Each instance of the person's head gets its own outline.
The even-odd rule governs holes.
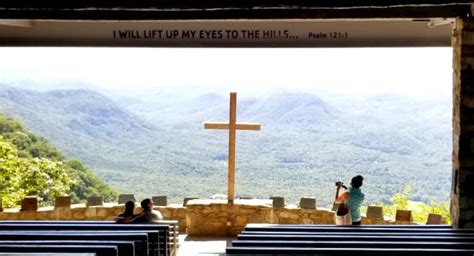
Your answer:
[[[149,198],[147,198],[141,201],[141,207],[142,207],[144,211],[148,211],[152,210],[153,206],[153,201]]]
[[[124,215],[128,216],[132,216],[134,212],[135,204],[133,201],[127,201],[125,204]]]
[[[351,186],[354,188],[360,188],[362,186],[363,182],[363,177],[360,175],[356,175],[358,176],[353,177],[351,181]]]

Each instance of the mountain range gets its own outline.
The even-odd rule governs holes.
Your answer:
[[[237,132],[237,156],[236,195],[265,198],[271,196],[285,196],[288,203],[295,203],[303,196],[315,196],[320,206],[328,206],[333,198],[335,180],[348,182],[353,175],[360,174],[365,177],[364,189],[368,203],[386,202],[408,183],[413,187],[413,200],[428,202],[432,200],[448,201],[451,176],[451,98],[432,100],[414,99],[391,94],[360,97],[302,92],[276,92],[252,97],[239,96],[237,121],[262,123],[262,130]],[[170,201],[178,203],[186,196],[209,197],[214,194],[225,194],[227,190],[227,135],[225,131],[203,130],[203,121],[228,121],[228,95],[219,91],[207,91],[194,88],[157,88],[151,91],[130,93],[126,92],[98,90],[96,86],[76,83],[66,89],[32,90],[33,86],[21,88],[5,85],[0,85],[0,111],[22,121],[28,129],[45,138],[64,152],[67,157],[80,159],[103,179],[123,193],[135,193],[140,197],[156,195],[168,195]]]

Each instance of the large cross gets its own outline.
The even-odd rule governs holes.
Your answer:
[[[204,122],[204,129],[229,129],[229,142],[228,165],[228,204],[233,204],[234,200],[235,169],[235,156],[236,134],[236,130],[260,130],[261,125],[257,123],[236,123],[236,103],[237,93],[231,91],[230,96],[230,104],[229,119],[229,123],[215,122]]]

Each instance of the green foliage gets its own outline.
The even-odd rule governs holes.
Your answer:
[[[77,181],[73,186],[71,195],[74,202],[78,202],[85,198],[89,196],[102,196],[104,199],[104,201],[112,201],[116,200],[117,196],[117,192],[109,186],[104,183],[98,178],[86,167],[78,160],[71,160],[66,163],[66,169],[73,179]]]
[[[438,202],[434,200],[431,201],[429,205],[422,202],[416,202],[410,201],[410,197],[412,192],[412,185],[405,185],[402,191],[397,193],[392,197],[390,199],[392,205],[379,205],[384,207],[384,215],[395,218],[396,210],[412,210],[412,216],[414,221],[420,223],[426,223],[428,215],[431,213],[442,215],[446,222],[450,224],[449,202]]]
[[[99,195],[103,196],[106,201],[111,201],[117,199],[117,192],[98,178],[86,167],[79,160],[71,160],[66,162],[65,156],[54,147],[50,145],[43,139],[35,136],[24,129],[19,122],[0,114],[0,162],[0,177],[4,178],[0,182],[0,197],[2,197],[5,207],[15,207],[23,197],[29,195],[35,195],[39,197],[42,205],[52,204],[55,196],[67,194],[71,195],[74,203],[84,201],[86,197]]]
[[[426,223],[428,214],[432,213],[441,215],[446,222],[446,223],[450,224],[451,223],[449,207],[449,203],[447,202],[439,202],[433,199],[429,205],[423,203],[419,205],[419,210],[415,212],[414,217],[415,221],[423,223]]]
[[[3,204],[8,207],[9,206],[16,205],[19,200],[24,196],[20,190],[20,179],[16,173],[19,173],[22,162],[18,162],[17,151],[15,146],[10,143],[4,142],[3,137],[0,140],[0,172],[2,179],[0,179],[0,195],[3,199]]]
[[[392,198],[391,196],[390,200],[395,208],[401,210],[408,210],[409,197],[412,192],[412,188],[411,185],[405,185],[402,191],[403,192],[396,193]]]
[[[47,143],[44,139],[40,138],[39,139],[35,139],[28,147],[28,151],[32,157],[44,157],[54,159],[63,160],[64,156],[55,148]]]
[[[61,162],[51,160],[44,158],[23,158],[18,156],[18,152],[15,146],[11,143],[6,141],[0,135],[0,160],[2,164],[0,166],[0,173],[3,179],[0,183],[0,197],[2,197],[5,207],[15,207],[23,197],[29,195],[34,195],[39,197],[42,204],[46,204],[51,203],[54,196],[61,195],[69,191],[72,181],[64,169]]]
[[[45,139],[37,137],[25,130],[19,122],[15,120],[4,115],[0,115],[0,134],[7,140],[14,144],[18,150],[21,157],[43,158],[47,158],[59,161],[64,160],[64,156],[55,148],[47,143]]]

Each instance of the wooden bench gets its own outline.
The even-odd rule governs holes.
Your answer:
[[[4,240],[0,242],[1,244],[16,245],[33,245],[31,246],[38,245],[86,245],[84,246],[93,245],[107,245],[116,246],[118,251],[118,256],[132,256],[136,255],[133,241],[98,241],[76,240],[22,240],[24,241],[16,240]]]
[[[135,232],[144,232],[148,233],[149,245],[149,250],[151,255],[156,255],[169,256],[169,232],[170,226],[165,224],[118,224],[104,223],[102,224],[92,223],[27,223],[15,222],[17,223],[0,223],[0,230],[21,230],[28,231],[39,230],[72,231],[92,231],[96,232],[100,231],[104,232],[108,231]]]
[[[474,236],[474,232],[467,232],[445,231],[440,231],[428,233],[429,232],[385,232],[381,231],[377,232],[362,232],[352,231],[330,232],[288,232],[260,231],[244,231],[239,235],[333,235],[337,234],[339,236],[367,235],[376,236],[422,236],[426,235],[433,236],[466,236],[464,237]]]
[[[294,225],[262,225],[248,224],[244,230],[247,231],[257,231],[288,232],[337,232],[346,231],[369,232],[394,232],[398,233],[405,232],[424,232],[429,233],[439,231],[454,231],[470,233],[468,232],[474,232],[474,229],[466,229],[468,230],[460,229],[453,229],[448,226],[443,227],[441,226],[434,227],[424,228],[424,226],[418,226],[412,225],[412,227],[408,226],[368,226],[345,226],[323,225],[300,225],[302,226]]]
[[[154,224],[117,224],[113,221],[92,221],[88,220],[82,221],[49,221],[51,220],[43,221],[19,220],[13,221],[0,221],[0,226],[3,224],[43,224],[52,225],[73,224],[71,225],[78,224],[109,225],[114,225],[113,227],[117,228],[117,226],[121,227],[124,225],[128,226],[133,225],[156,225]],[[162,238],[168,240],[167,242],[159,240],[161,244],[162,242],[162,247],[167,247],[166,255],[171,256],[176,256],[179,248],[179,230],[178,221],[172,220],[163,220],[156,223],[162,225],[169,225],[168,238]],[[161,226],[157,229],[161,230]]]
[[[96,256],[96,254],[94,253],[36,253],[38,252],[33,253],[29,253],[25,252],[21,253],[4,253],[0,252],[0,256]]]
[[[226,251],[228,255],[262,255],[269,254],[275,256],[292,255],[333,256],[331,255],[344,256],[401,256],[472,256],[474,253],[474,249],[422,249],[418,248],[414,249],[400,248],[325,248],[296,248],[274,247],[227,247]]]
[[[25,242],[34,240],[47,241],[113,241],[130,241],[134,242],[135,256],[148,256],[148,234],[146,233],[109,232],[105,233],[101,232],[72,232],[50,231],[0,231],[0,241],[25,241]]]
[[[254,223],[250,223],[245,226],[246,229],[261,228],[270,228],[274,227],[277,228],[288,227],[293,227],[297,228],[301,227],[320,228],[357,228],[361,229],[370,228],[398,229],[401,228],[422,228],[426,229],[437,228],[452,229],[451,225],[443,225],[445,224],[439,225],[400,225],[369,225],[351,226],[353,225],[345,226],[338,226],[331,224],[274,224]]]
[[[117,256],[118,254],[116,246],[106,245],[23,245],[19,244],[13,245],[8,245],[0,244],[0,252],[4,253],[9,252],[22,253],[43,252],[52,253],[50,252],[61,253],[94,253],[98,256]]]
[[[288,247],[295,248],[293,247],[302,248],[424,248],[428,249],[439,248],[447,249],[451,248],[462,249],[474,249],[474,242],[449,242],[443,241],[435,242],[429,241],[423,242],[401,241],[347,241],[343,240],[333,241],[293,241],[277,240],[273,241],[263,240],[236,240],[232,242],[232,246],[241,247]]]
[[[357,234],[349,236],[340,236],[336,234],[320,234],[316,235],[312,234],[304,235],[255,235],[239,234],[237,238],[239,240],[264,240],[273,241],[277,240],[294,241],[341,241],[339,240],[355,241],[418,241],[422,242],[427,241],[437,241],[466,242],[474,242],[474,236],[432,236],[424,235],[420,236],[402,235],[389,235],[383,236],[377,235]]]
[[[459,230],[439,225],[425,229],[421,227],[401,226],[347,226],[343,227],[331,225],[275,225],[249,224],[226,251],[230,255],[258,255],[262,254],[283,255],[297,254],[308,255],[385,255],[444,255],[448,256],[455,255],[474,255],[474,229],[465,229]]]

